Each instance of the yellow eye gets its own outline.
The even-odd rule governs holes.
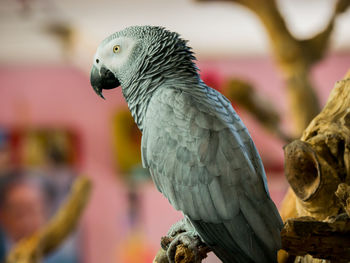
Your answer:
[[[113,52],[116,53],[118,53],[120,50],[120,46],[119,45],[115,45],[113,48]]]

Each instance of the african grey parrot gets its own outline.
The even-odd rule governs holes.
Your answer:
[[[222,94],[206,85],[200,78],[193,53],[186,43],[177,33],[171,32],[161,27],[149,26],[133,26],[113,34],[104,40],[97,49],[90,77],[91,84],[97,94],[103,97],[102,90],[120,86],[132,115],[142,134],[142,160],[144,167],[149,168],[152,178],[157,188],[170,202],[175,209],[182,211],[190,226],[224,263],[240,262],[276,262],[276,253],[281,246],[280,233],[282,222],[278,212],[269,195],[263,166],[260,157],[246,128],[228,101]]]

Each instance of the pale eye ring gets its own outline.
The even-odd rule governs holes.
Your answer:
[[[115,45],[113,48],[113,52],[116,53],[118,53],[120,50],[120,46],[119,45]]]

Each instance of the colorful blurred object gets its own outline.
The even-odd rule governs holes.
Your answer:
[[[141,142],[141,133],[138,128],[133,119],[128,109],[120,109],[114,116],[113,120],[114,142],[114,149],[116,162],[120,171],[122,172],[124,176],[128,176],[135,168],[141,166],[141,154],[140,150]]]
[[[78,144],[77,136],[71,131],[66,128],[26,128],[0,129],[0,227],[1,237],[0,244],[0,262],[15,244],[21,240],[30,236],[44,226],[66,197],[77,173],[76,169],[78,157]],[[78,242],[77,236],[71,236],[61,248],[50,255],[44,262],[76,263],[78,256],[77,246]]]
[[[0,130],[0,164],[0,171],[3,164],[3,166],[14,165],[18,167],[27,169],[32,168],[50,165],[59,165],[63,164],[70,165],[75,165],[78,160],[78,149],[77,136],[72,132],[62,129],[23,129]]]
[[[29,130],[22,130],[15,132],[18,141],[17,142],[18,150],[17,148],[18,159],[21,165],[28,167],[33,167],[42,166],[48,163],[61,164],[68,164],[72,165],[76,162],[77,156],[75,138],[73,133],[64,130],[44,129],[33,129]]]
[[[147,238],[143,235],[142,231],[137,230],[139,229],[134,229],[130,234],[126,240],[118,247],[117,254],[117,258],[116,262],[131,263],[148,263],[153,261],[154,255],[156,251],[150,246],[149,247]]]
[[[205,71],[201,73],[201,77],[204,82],[205,83],[209,86],[221,92],[222,92],[222,87],[224,83],[224,78],[220,73],[220,72],[212,70],[213,71]]]

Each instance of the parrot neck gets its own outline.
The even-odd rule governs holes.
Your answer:
[[[135,122],[140,130],[143,131],[143,120],[147,110],[148,105],[153,93],[156,89],[156,85],[151,85],[150,81],[146,79],[131,82],[125,90],[123,87],[123,94],[128,104],[129,109]]]
[[[188,74],[182,71],[181,74],[174,74],[173,71],[171,75],[167,76],[166,72],[152,77],[148,77],[145,75],[129,83],[129,85],[125,88],[123,88],[123,94],[128,104],[129,109],[133,117],[135,122],[140,130],[143,131],[143,121],[146,114],[149,103],[153,95],[156,90],[168,87],[181,90],[185,90],[187,91],[196,86],[200,84],[200,78],[198,74]]]
[[[200,82],[200,78],[198,74],[198,69],[194,63],[195,59],[190,48],[186,46],[186,41],[180,40],[176,34],[172,34],[165,46],[162,41],[157,41],[149,45],[149,49],[143,51],[146,52],[138,56],[141,60],[134,64],[137,65],[133,70],[133,74],[126,74],[130,77],[122,81],[123,94],[127,102],[132,115],[141,132],[143,129],[143,121],[147,111],[148,105],[155,91],[164,87],[169,87],[177,89],[189,89]]]

